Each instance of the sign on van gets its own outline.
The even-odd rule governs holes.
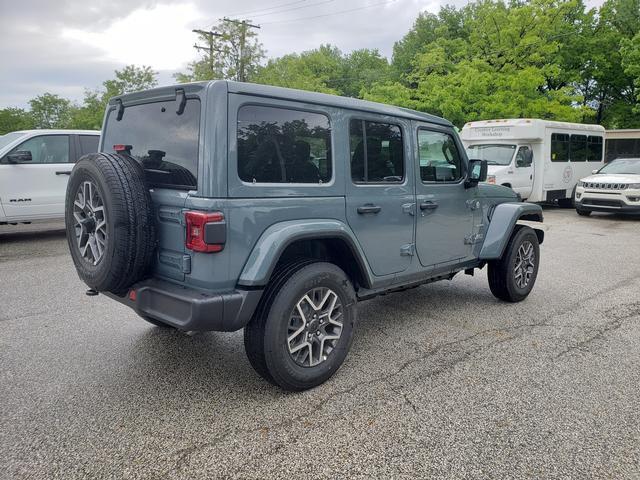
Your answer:
[[[473,127],[472,132],[480,136],[487,137],[502,137],[509,134],[511,131],[511,127],[501,126],[493,126],[489,127]]]

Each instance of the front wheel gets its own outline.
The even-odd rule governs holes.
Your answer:
[[[588,210],[581,208],[576,208],[576,211],[578,215],[583,216],[590,216],[592,212],[589,210]]]
[[[350,280],[340,268],[333,264],[321,262],[311,263],[307,260],[296,263],[275,273],[252,320],[245,328],[244,338],[247,355],[253,367],[262,377],[286,390],[298,391],[314,387],[326,381],[338,370],[344,361],[351,346],[356,318],[356,296]]]
[[[521,225],[512,235],[502,257],[489,263],[488,272],[489,287],[494,296],[502,300],[510,302],[518,302],[523,300],[529,295],[536,281],[539,264],[539,245],[538,238],[533,229]]]

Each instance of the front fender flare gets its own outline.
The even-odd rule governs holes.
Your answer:
[[[492,260],[501,258],[516,224],[520,220],[524,220],[536,222],[543,222],[543,216],[542,208],[537,204],[518,202],[512,203],[504,203],[496,205],[491,215],[490,221],[479,256],[480,260]],[[542,230],[535,232],[538,234],[541,244],[544,235]]]
[[[373,276],[365,259],[365,255],[350,228],[343,222],[333,219],[311,219],[280,222],[272,225],[264,231],[256,243],[244,266],[238,281],[238,285],[249,287],[263,286],[267,284],[275,266],[286,248],[295,241],[307,239],[324,239],[335,238],[345,241],[357,262],[367,284],[372,285]]]

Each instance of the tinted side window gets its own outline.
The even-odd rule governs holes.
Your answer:
[[[95,135],[79,135],[80,149],[80,156],[90,153],[94,153],[98,151],[99,136]]]
[[[521,146],[518,151],[516,155],[516,167],[519,168],[530,167],[532,163],[532,156],[530,153],[530,148],[526,146]]]
[[[18,151],[31,151],[32,161],[28,164],[40,164],[63,163],[69,162],[69,137],[66,135],[44,135],[31,138],[14,148],[10,153],[14,153]],[[2,163],[7,163],[6,157],[2,159]]]
[[[602,153],[603,137],[599,136],[589,136],[587,143],[587,161],[601,162],[602,158]]]
[[[551,162],[567,162],[569,159],[569,144],[570,136],[567,134],[556,133],[552,133],[551,138]]]
[[[454,140],[451,135],[445,133],[418,129],[418,143],[420,167],[420,174],[423,182],[454,182],[462,179],[462,162]]]
[[[238,175],[244,182],[278,183],[326,183],[332,179],[331,134],[329,118],[322,114],[279,108],[253,105],[241,107],[238,112],[237,138],[238,142]]]
[[[354,183],[402,182],[404,178],[404,149],[401,129],[398,125],[355,119],[351,119],[350,127],[351,176]]]
[[[587,157],[587,135],[571,135],[570,150],[570,162],[582,162],[586,161]]]
[[[150,186],[181,189],[197,189],[197,177],[200,119],[200,100],[188,98],[182,115],[176,113],[177,106],[175,101],[165,101],[129,106],[124,109],[122,119],[118,121],[116,110],[111,110],[108,116],[104,136],[103,149],[109,153],[115,144],[132,145],[131,155],[141,163],[145,172],[145,178]]]

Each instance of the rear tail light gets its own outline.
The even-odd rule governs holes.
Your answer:
[[[114,144],[113,147],[114,151],[118,153],[124,152],[128,154],[130,154],[132,149],[132,145],[120,144]]]
[[[186,248],[198,252],[219,252],[223,250],[226,240],[226,223],[223,213],[217,212],[189,211],[185,213],[186,231]]]

